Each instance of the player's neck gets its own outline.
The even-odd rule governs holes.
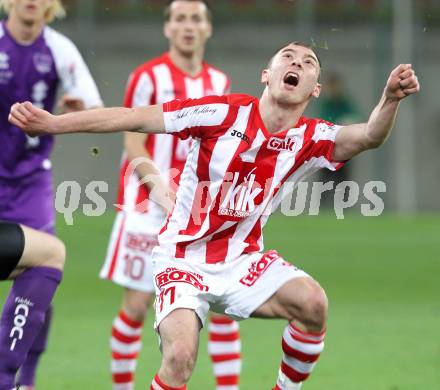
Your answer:
[[[183,53],[172,47],[171,47],[169,51],[169,55],[172,62],[181,70],[185,73],[193,77],[198,75],[202,71],[203,56],[203,52],[198,53],[196,52],[187,55]]]
[[[44,22],[36,23],[27,23],[19,19],[18,17],[11,15],[6,22],[6,26],[8,30],[11,35],[18,43],[26,45],[32,44],[39,36],[44,26]]]
[[[259,110],[265,126],[270,133],[274,133],[291,128],[296,124],[302,115],[307,105],[307,103],[291,106],[283,106],[278,104],[274,100],[270,98],[266,90],[260,99]]]

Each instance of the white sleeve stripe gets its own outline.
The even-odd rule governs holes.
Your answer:
[[[328,124],[324,123],[320,123],[316,125],[312,139],[315,142],[321,141],[325,141],[325,140],[334,142],[337,134],[342,127],[337,125],[329,126]]]
[[[223,123],[229,111],[229,104],[207,104],[205,105],[201,105],[186,107],[180,110],[168,112],[164,112],[165,129],[167,133],[179,132],[187,128],[206,126],[217,126]]]

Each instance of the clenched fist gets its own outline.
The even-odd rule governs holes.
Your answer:
[[[386,98],[393,100],[400,100],[412,94],[419,92],[420,88],[420,85],[411,64],[399,64],[391,73],[387,81],[384,92]]]
[[[35,136],[40,135],[54,133],[53,129],[55,128],[55,116],[44,110],[37,107],[28,101],[23,103],[15,103],[11,108],[8,119],[10,123],[22,129],[31,136]]]

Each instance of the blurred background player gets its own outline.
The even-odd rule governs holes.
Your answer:
[[[58,86],[62,86],[64,93],[58,104],[63,111],[74,111],[103,105],[99,93],[87,67],[75,45],[66,37],[45,25],[56,19],[64,16],[65,12],[61,2],[57,0],[0,0],[0,6],[8,15],[8,19],[0,22],[0,111],[0,143],[2,147],[0,158],[0,219],[19,223],[51,234],[55,234],[55,216],[50,155],[54,141],[53,137],[47,136],[31,138],[23,134],[21,130],[9,124],[7,119],[9,106],[18,99],[28,100],[40,107],[53,111]],[[45,350],[51,315],[51,309],[49,306],[44,325],[20,371],[18,383],[32,389],[35,382],[35,372],[41,353]]]
[[[114,390],[130,390],[134,388],[134,376],[138,355],[141,349],[141,331],[147,311],[154,296],[154,286],[150,255],[157,242],[157,236],[172,205],[169,199],[154,197],[157,193],[175,193],[190,147],[190,140],[181,140],[169,135],[150,135],[134,133],[125,133],[125,159],[122,165],[118,202],[121,208],[116,217],[105,263],[99,276],[113,281],[124,288],[121,310],[113,322],[111,339],[112,361],[111,367]],[[230,82],[226,75],[203,61],[206,42],[212,35],[211,13],[205,1],[193,0],[174,0],[165,10],[164,33],[169,42],[168,52],[143,64],[134,70],[129,79],[124,104],[128,108],[162,103],[172,99],[198,98],[207,95],[221,95],[229,92]],[[214,315],[210,321],[208,349],[212,362],[218,390],[237,390],[241,365],[241,349],[238,323],[225,316]]]
[[[11,222],[0,221],[0,280],[14,279],[14,282],[4,305],[0,322],[0,390],[10,390],[14,388],[15,377],[19,368],[23,363],[36,339],[40,333],[45,321],[46,313],[49,307],[56,289],[61,281],[65,258],[65,249],[63,243],[54,236]]]

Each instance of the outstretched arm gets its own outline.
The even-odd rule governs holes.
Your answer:
[[[21,128],[30,135],[57,134],[80,132],[103,133],[125,131],[132,131],[146,133],[160,133],[165,132],[162,106],[158,105],[134,108],[103,108],[59,115],[53,115],[46,111],[39,108],[28,102],[17,103],[12,106],[9,116],[9,120],[12,124]]]
[[[381,145],[387,139],[393,128],[399,105],[402,99],[419,91],[420,87],[418,80],[410,64],[401,64],[392,71],[388,79],[382,96],[378,104],[372,112],[367,123],[357,124],[346,126],[340,129],[336,137],[335,146],[333,153],[333,159],[337,161],[344,161],[349,159],[365,150],[375,148]]]

